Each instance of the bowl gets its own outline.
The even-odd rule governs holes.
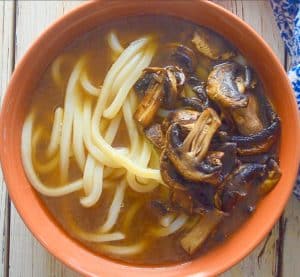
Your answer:
[[[64,16],[54,23],[34,42],[16,68],[9,84],[2,108],[0,119],[0,154],[3,172],[10,196],[22,219],[33,234],[49,252],[70,267],[87,276],[164,276],[181,276],[197,274],[197,276],[215,275],[224,271],[239,261],[253,250],[271,229],[281,215],[291,193],[298,168],[300,155],[299,146],[300,136],[299,119],[295,99],[288,79],[280,63],[270,48],[255,31],[240,19],[221,7],[208,1],[160,1],[132,0],[130,1],[96,1],[85,3]],[[40,199],[38,194],[31,186],[26,177],[22,164],[20,146],[21,131],[30,100],[30,96],[44,71],[57,54],[73,40],[84,33],[105,22],[117,18],[143,14],[156,14],[176,16],[185,19],[204,25],[221,34],[234,44],[252,64],[259,76],[282,121],[282,133],[280,145],[280,157],[282,173],[282,178],[274,190],[262,200],[253,216],[224,243],[210,251],[206,254],[188,263],[161,267],[145,267],[122,264],[94,254],[72,239],[65,233],[50,214]]]

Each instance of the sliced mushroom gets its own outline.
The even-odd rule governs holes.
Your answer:
[[[197,58],[193,50],[186,46],[181,44],[175,43],[174,43],[167,45],[172,48],[172,53],[171,55],[179,65],[183,67],[187,72],[194,72],[197,64]]]
[[[205,158],[198,166],[199,170],[203,172],[209,174],[218,171],[222,168],[222,159],[224,156],[224,152],[216,151],[210,151],[212,152],[208,152]]]
[[[174,166],[169,159],[164,150],[162,153],[160,167],[161,175],[163,180],[169,187],[171,192],[170,199],[175,207],[179,207],[189,214],[202,213],[212,209],[214,206],[214,196],[216,191],[214,187],[209,184],[203,183],[193,182],[184,178],[183,176],[179,174]]]
[[[250,135],[259,132],[264,128],[263,123],[260,117],[259,105],[256,96],[250,92],[246,92],[247,89],[253,86],[250,68],[244,67],[232,62],[228,62],[216,66],[210,74],[208,79],[207,92],[209,97],[219,105],[222,110],[222,114],[229,125],[233,123],[242,135]]]
[[[183,89],[183,86],[185,82],[185,76],[182,70],[176,66],[167,66],[169,67],[165,67],[166,75],[164,83],[164,102],[163,104],[165,108],[170,109],[174,108],[176,104],[176,102],[179,96],[180,96]]]
[[[183,134],[182,127],[177,123],[172,124],[169,128],[167,132],[166,153],[180,174],[188,180],[197,181],[205,181],[214,184],[221,182],[219,172],[214,172],[209,174],[199,171],[199,165],[204,159],[207,153],[213,135],[221,124],[219,117],[213,109],[208,108],[203,111],[195,123],[192,129],[184,139]]]
[[[209,98],[215,102],[222,108],[228,109],[245,108],[248,104],[248,97],[240,91],[244,92],[241,85],[242,79],[239,65],[235,63],[231,62],[227,62],[215,66],[211,73],[209,75],[207,85],[207,94]]]
[[[162,130],[161,124],[157,123],[156,123],[145,129],[144,128],[144,132],[147,138],[151,141],[153,145],[160,149],[162,149],[165,143],[165,138],[164,134]]]
[[[241,161],[243,163],[255,163],[266,164],[270,157],[270,154],[268,153],[262,153],[264,154],[259,154],[244,156],[239,156],[239,161]]]
[[[212,32],[202,27],[198,27],[194,34],[192,41],[192,42],[200,53],[214,60],[227,60],[234,56],[235,54],[231,46],[220,36],[216,34],[212,34]]]
[[[281,177],[281,171],[278,164],[277,163],[274,159],[270,159],[267,164],[267,174],[266,178],[260,186],[260,190],[259,188],[261,194],[264,195],[270,192],[276,185],[279,181]]]
[[[206,86],[205,82],[200,81],[198,77],[194,75],[191,75],[188,79],[187,81],[192,90],[197,96],[201,102],[202,108],[203,110],[208,107],[209,101],[208,102],[208,97],[206,91]]]
[[[154,77],[154,74],[151,72],[144,72],[144,73],[135,84],[134,86],[134,90],[141,96],[145,96],[144,95]]]
[[[214,209],[215,208],[214,201],[214,196],[216,192],[216,187],[213,186],[207,183],[191,183],[193,184],[188,187],[188,191],[191,196],[193,200],[194,206],[192,212],[192,213],[197,214],[202,214],[209,211]]]
[[[264,176],[266,169],[266,165],[258,164],[243,164],[230,176],[222,187],[220,191],[216,195],[216,206],[226,212],[231,212],[234,207],[243,199],[247,196],[249,191],[253,185],[253,183],[257,182],[258,178],[262,178]]]
[[[247,147],[240,147],[240,145],[237,149],[239,155],[244,156],[251,155],[255,155],[263,153],[266,153],[271,147],[276,139],[275,135],[271,137],[267,138],[265,141],[256,145],[251,146]]]
[[[147,89],[147,90],[144,97],[141,102],[140,102],[134,115],[135,120],[142,126],[145,127],[149,126],[152,122],[162,102],[163,96],[163,83],[151,82],[151,83]]]
[[[246,89],[252,86],[252,82],[250,74],[250,70],[247,66],[243,68],[239,65],[230,61],[230,63],[224,63],[215,67],[213,71],[209,74],[207,89],[208,96],[219,105],[222,110],[222,114],[229,125],[233,123],[242,135],[251,135],[262,131],[264,126],[260,116],[259,104],[255,95],[249,92],[245,93]]]
[[[268,127],[257,133],[249,136],[227,136],[229,141],[237,143],[238,149],[238,153],[241,155],[253,155],[267,152],[269,150],[276,140],[279,134],[280,128],[280,121],[278,117],[276,117],[273,121]]]
[[[135,90],[145,95],[141,101],[133,117],[144,127],[149,126],[152,122],[160,106],[163,106],[167,108],[174,108],[176,104],[177,99],[180,95],[184,85],[185,81],[185,76],[180,68],[173,66],[169,66],[164,68],[156,67],[149,67],[144,70],[144,74],[137,82],[135,85]]]
[[[183,106],[185,107],[189,107],[196,111],[201,112],[203,111],[203,105],[202,101],[198,98],[194,97],[182,97],[180,100]]]
[[[185,251],[191,255],[197,251],[203,244],[206,240],[213,232],[224,217],[224,213],[215,209],[215,210],[212,211],[207,213],[201,217],[199,221],[181,240],[181,245]]]
[[[187,190],[186,185],[186,181],[176,170],[174,166],[170,161],[167,155],[166,156],[166,151],[163,151],[161,155],[160,164],[160,171],[162,179],[171,189],[176,189],[184,191]]]
[[[258,133],[259,132],[263,130],[263,124],[259,116],[259,106],[256,97],[252,94],[248,94],[247,92],[247,94],[249,101],[247,106],[248,107],[231,110],[231,114],[238,130],[242,135],[247,135],[247,136]]]
[[[170,113],[167,118],[165,118],[162,124],[162,128],[164,132],[168,132],[167,131],[170,125],[174,123],[178,123],[179,125],[184,126],[187,130],[191,130],[196,120],[199,118],[200,114],[198,111],[191,110],[185,109],[181,109],[183,110],[177,110],[173,112]]]
[[[231,174],[236,167],[238,163],[237,156],[237,147],[236,143],[229,143],[231,142],[222,144],[216,148],[217,150],[222,152],[223,153],[224,153],[222,158],[221,159],[222,166],[222,170],[221,172],[224,180],[229,174]]]

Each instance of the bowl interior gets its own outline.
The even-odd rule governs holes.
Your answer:
[[[271,50],[254,31],[239,19],[222,8],[207,1],[179,1],[175,4],[170,1],[101,1],[87,3],[76,9],[55,23],[43,33],[41,37],[35,42],[16,68],[8,89],[4,102],[1,114],[0,152],[3,171],[10,195],[17,209],[27,226],[41,243],[54,255],[68,265],[86,275],[95,276],[124,276],[124,269],[128,275],[133,276],[161,274],[166,276],[194,274],[213,275],[222,272],[248,254],[263,238],[271,229],[283,210],[292,189],[297,170],[299,159],[299,148],[297,144],[299,140],[299,120],[295,100],[287,78],[283,69]],[[22,165],[20,147],[21,130],[30,100],[30,96],[40,77],[54,57],[75,38],[107,21],[124,16],[136,15],[155,14],[170,15],[183,18],[208,27],[221,34],[234,44],[244,55],[249,60],[262,81],[266,92],[273,103],[282,121],[282,133],[280,147],[280,159],[282,171],[282,176],[281,180],[274,190],[260,203],[256,212],[229,240],[198,259],[180,265],[156,268],[147,268],[124,265],[100,257],[88,251],[66,235],[55,222],[39,199],[38,194],[33,190],[26,177]]]

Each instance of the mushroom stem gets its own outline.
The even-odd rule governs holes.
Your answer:
[[[185,251],[192,255],[196,250],[200,248],[209,236],[215,229],[221,221],[223,219],[224,215],[223,213],[217,210],[212,210],[214,211],[209,212],[202,217],[199,222],[195,225],[191,231],[184,236],[181,240],[181,245]]]
[[[134,117],[138,123],[145,127],[149,126],[153,120],[161,104],[163,93],[163,84],[161,83],[155,83],[151,88],[147,90],[146,94],[138,106],[138,107],[134,115]]]

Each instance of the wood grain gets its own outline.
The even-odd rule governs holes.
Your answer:
[[[298,199],[293,195],[292,195],[286,208],[281,219],[282,233],[280,238],[281,242],[280,248],[281,252],[279,255],[281,255],[282,261],[282,266],[281,271],[278,276],[281,274],[281,276],[299,276],[300,270],[299,256],[300,250],[300,203]],[[286,51],[286,56],[285,67],[288,71],[290,67],[291,60]]]
[[[14,4],[12,1],[6,2],[1,1],[0,4],[0,61],[0,103],[2,103],[3,97],[9,80],[11,75],[14,64],[14,19]],[[3,178],[2,171],[0,173],[0,242],[0,276],[7,276],[7,268],[9,248],[9,217],[10,205],[6,188]]]
[[[300,272],[299,254],[300,252],[300,202],[293,196],[292,196],[286,209],[283,216],[282,222],[283,228],[283,232],[281,241],[282,245],[282,269],[281,276],[299,276]]]
[[[40,32],[57,18],[72,8],[79,5],[82,1],[17,1],[16,6],[16,31],[15,36],[13,31],[14,19],[13,3],[9,1],[0,2],[1,36],[0,92],[5,88],[13,65],[13,51],[15,47],[15,58],[17,62]],[[282,257],[284,263],[282,269],[284,276],[296,276],[300,271],[300,264],[297,259],[300,247],[300,229],[299,225],[300,205],[293,198],[284,215],[283,220],[287,219],[286,230],[280,239],[279,232],[279,225],[277,224],[268,238],[261,243],[247,258],[227,272],[222,276],[278,276],[278,271],[278,243],[282,243],[283,250]],[[10,232],[9,275],[13,276],[79,276],[68,269],[45,251],[28,231],[19,217],[16,211],[12,206],[10,217]],[[234,1],[226,1],[220,0],[215,2],[230,10],[248,22],[270,45],[282,63],[284,63],[284,49],[268,1],[252,0]],[[0,188],[0,232],[7,229],[4,222],[7,217],[8,208],[5,188],[2,184]],[[5,253],[9,252],[4,248],[8,239],[0,237],[0,247],[4,249],[0,265],[0,277],[1,275],[1,268],[5,268]]]
[[[75,276],[77,275],[63,265],[47,252],[36,240],[27,229],[12,205],[11,212],[10,242],[9,271],[9,275],[14,277],[25,276],[56,276]],[[56,19],[72,8],[80,4],[80,1],[18,1],[16,5],[16,29],[15,52],[16,63],[17,63],[30,45],[44,29]]]

